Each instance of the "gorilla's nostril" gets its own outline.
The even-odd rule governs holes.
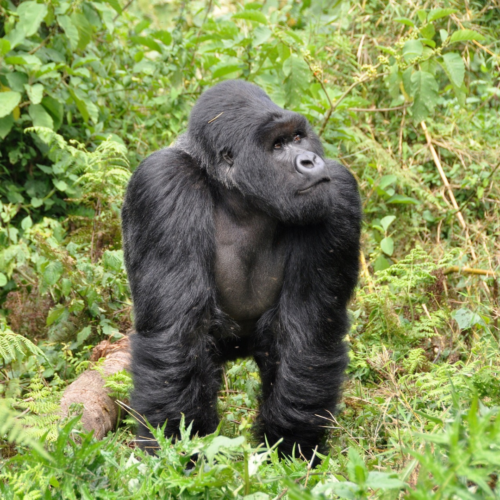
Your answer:
[[[300,173],[307,176],[313,175],[315,176],[323,170],[324,166],[324,161],[313,152],[306,151],[301,153],[296,157],[295,162],[296,170]]]

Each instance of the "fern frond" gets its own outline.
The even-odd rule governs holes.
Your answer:
[[[41,356],[45,358],[45,354],[32,342],[27,338],[19,334],[15,333],[4,323],[0,323],[0,360],[6,365],[23,359],[28,353]]]
[[[10,443],[28,447],[35,450],[46,458],[50,460],[51,458],[38,441],[31,433],[26,430],[22,423],[18,414],[8,406],[6,400],[0,400],[0,437]]]
[[[32,380],[24,400],[17,402],[16,407],[24,410],[21,421],[26,431],[35,437],[40,437],[47,434],[46,441],[54,441],[57,437],[57,429],[61,418],[59,414],[61,391],[45,385],[40,375],[36,375]],[[56,378],[56,386],[58,381]]]

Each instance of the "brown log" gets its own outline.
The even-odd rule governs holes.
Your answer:
[[[128,370],[130,365],[129,337],[125,336],[117,342],[113,344],[106,340],[97,345],[92,352],[91,361],[96,361],[103,357],[105,358],[99,370],[89,369],[84,372],[66,388],[61,400],[61,415],[66,418],[70,414],[69,409],[72,404],[77,403],[83,404],[82,425],[86,431],[94,431],[95,439],[102,439],[109,431],[114,429],[117,423],[119,411],[117,403],[109,395],[110,389],[104,387],[105,381],[101,373],[106,377],[123,370]]]

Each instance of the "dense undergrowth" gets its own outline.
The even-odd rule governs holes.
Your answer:
[[[0,495],[6,499],[67,498],[200,498],[295,499],[395,497],[450,499],[500,498],[500,300],[499,295],[500,259],[500,6],[497,1],[291,1],[242,2],[122,1],[0,0],[0,388]],[[121,250],[119,208],[129,174],[148,153],[170,144],[185,127],[189,110],[202,90],[225,78],[243,78],[261,85],[278,104],[305,114],[322,136],[329,156],[339,158],[357,176],[364,205],[362,276],[352,305],[351,358],[341,411],[324,424],[331,429],[331,454],[312,471],[303,460],[279,461],[275,452],[253,442],[249,430],[255,414],[260,381],[255,363],[246,359],[227,367],[220,395],[221,424],[218,435],[165,442],[157,457],[145,456],[133,446],[133,422],[130,417],[107,439],[98,443],[80,432],[77,420],[61,421],[57,413],[61,391],[89,365],[90,349],[103,339],[117,339],[131,327],[131,305]],[[127,396],[128,380],[122,376],[110,381],[121,397]],[[187,467],[191,454],[199,454],[195,467]]]

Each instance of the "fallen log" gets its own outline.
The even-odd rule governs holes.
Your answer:
[[[123,370],[128,370],[130,366],[130,348],[129,337],[126,336],[113,344],[106,340],[97,345],[92,352],[91,361],[95,362],[102,358],[105,358],[98,370],[91,368],[82,373],[79,377],[66,388],[62,397],[60,414],[64,417],[70,416],[70,406],[75,403],[83,404],[82,424],[85,431],[94,431],[95,439],[102,439],[109,431],[114,429],[117,423],[119,412],[118,403],[109,395],[110,389],[104,387],[105,383],[103,376],[107,377]]]

